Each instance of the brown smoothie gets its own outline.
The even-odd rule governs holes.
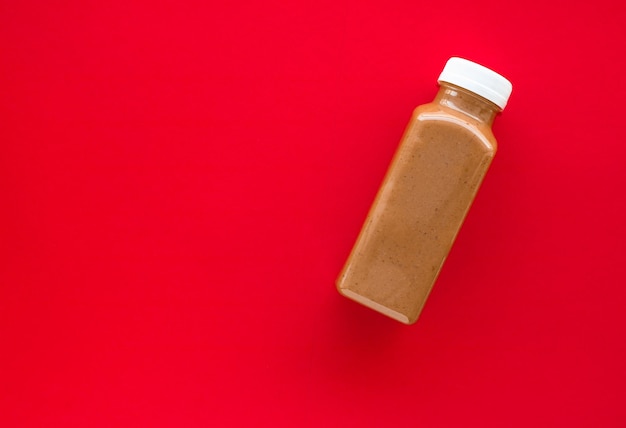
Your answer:
[[[460,87],[441,81],[441,87],[434,102],[419,107],[415,110],[355,245],[337,281],[338,292],[349,298],[406,324],[415,323],[421,311],[472,202],[496,152],[497,143],[491,131],[491,125],[500,108],[486,99]]]

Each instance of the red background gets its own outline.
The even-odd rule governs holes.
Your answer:
[[[250,1],[219,5],[204,1],[2,2],[0,9],[0,335],[0,425],[4,427],[184,426],[520,426],[626,426],[626,262],[624,101],[626,94],[623,66],[626,11],[621,1],[425,2]],[[494,126],[501,148],[417,325],[407,327],[340,297],[333,287],[413,108],[434,98],[438,73],[451,55],[465,56],[501,72],[515,84],[510,104]]]

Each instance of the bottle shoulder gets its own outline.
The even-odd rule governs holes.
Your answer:
[[[439,128],[448,135],[452,133],[458,134],[460,138],[466,138],[469,134],[481,141],[482,145],[490,151],[496,152],[497,148],[497,141],[493,133],[491,126],[454,110],[444,107],[437,103],[428,103],[416,107],[413,112],[411,121],[415,127]]]

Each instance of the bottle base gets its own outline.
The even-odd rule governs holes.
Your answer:
[[[410,320],[407,316],[403,314],[393,310],[380,304],[351,290],[344,288],[338,288],[338,291],[344,296],[365,306],[391,318],[404,324],[413,324],[416,320]]]

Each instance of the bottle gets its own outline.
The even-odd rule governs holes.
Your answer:
[[[479,64],[455,56],[448,60],[438,80],[440,88],[433,102],[416,108],[408,125],[351,253],[337,281],[337,288],[342,295],[406,324],[415,323],[421,311],[497,149],[497,144],[491,129],[495,116],[504,109],[513,87],[506,78]]]

